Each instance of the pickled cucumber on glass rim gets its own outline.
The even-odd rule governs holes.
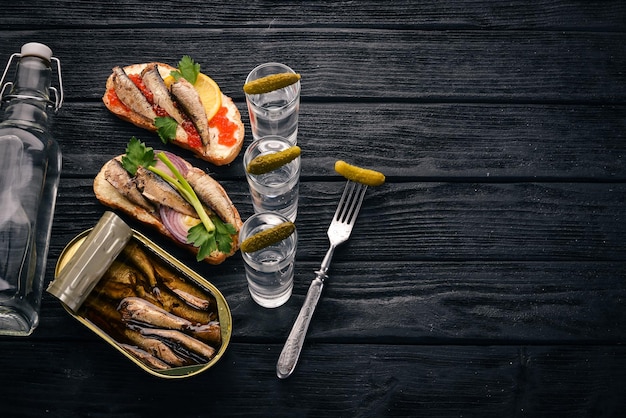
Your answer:
[[[241,251],[248,253],[254,252],[270,246],[279,242],[289,237],[295,230],[295,225],[293,222],[287,221],[257,233],[249,237],[242,242],[240,246]]]
[[[299,157],[301,152],[300,146],[293,146],[283,150],[269,154],[260,155],[249,162],[246,168],[247,172],[254,175],[264,174],[273,171]]]
[[[278,74],[272,74],[249,82],[243,85],[243,89],[246,94],[261,94],[266,93],[283,88],[298,82],[301,78],[300,74],[294,73],[280,73]]]
[[[354,165],[349,164],[339,159],[335,164],[335,171],[350,180],[370,186],[377,186],[382,185],[385,181],[385,176],[380,172],[374,170],[362,168]]]

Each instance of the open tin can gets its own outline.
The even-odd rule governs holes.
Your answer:
[[[131,228],[112,212],[106,212],[95,227],[78,235],[65,247],[56,265],[55,278],[46,290],[59,299],[67,312],[148,373],[162,378],[181,378],[195,375],[212,367],[223,355],[229,343],[232,332],[232,316],[226,300],[217,288],[140,233]]]

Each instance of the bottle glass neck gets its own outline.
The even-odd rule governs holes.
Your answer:
[[[52,71],[49,62],[38,57],[30,56],[26,56],[21,58],[17,65],[14,83],[9,94],[4,97],[8,100],[4,105],[5,109],[4,120],[9,121],[19,121],[33,123],[43,128],[47,126],[47,107],[50,103],[49,93],[50,89]]]
[[[21,97],[29,97],[46,101],[50,100],[49,92],[51,81],[51,68],[48,62],[40,58],[32,56],[22,57],[17,66],[15,80],[13,87],[10,94]]]
[[[25,99],[21,99],[13,98],[7,103],[5,112],[4,113],[4,120],[8,123],[19,123],[33,124],[40,129],[45,129],[48,125],[47,103],[39,100]]]

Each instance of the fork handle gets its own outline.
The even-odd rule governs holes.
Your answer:
[[[317,304],[321,295],[325,279],[327,279],[327,275],[321,271],[316,271],[316,277],[310,284],[305,300],[279,357],[276,368],[277,376],[282,379],[289,377],[294,370],[301,352],[309,325]]]

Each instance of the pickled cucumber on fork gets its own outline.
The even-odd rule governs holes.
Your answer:
[[[385,176],[380,172],[373,170],[364,168],[349,164],[339,159],[335,164],[335,171],[345,177],[349,180],[371,186],[381,186],[385,181]]]

